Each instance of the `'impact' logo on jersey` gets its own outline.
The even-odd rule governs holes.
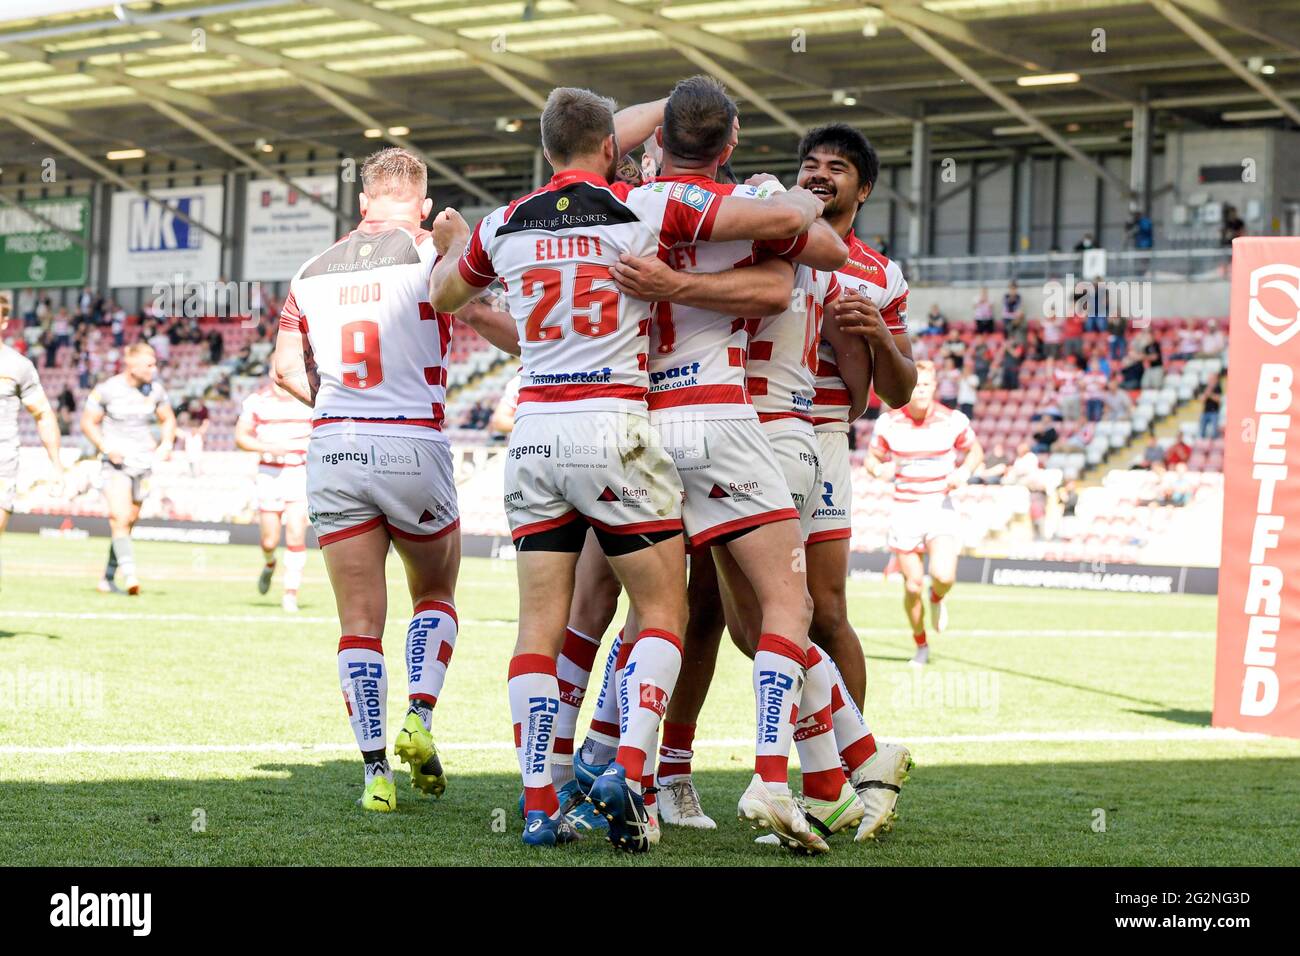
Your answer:
[[[786,692],[793,688],[793,678],[789,675],[769,670],[759,672],[759,711],[762,721],[761,731],[763,743],[776,743],[783,714]]]
[[[700,368],[699,361],[681,366],[650,372],[651,389],[657,386],[672,387],[678,387],[695,384]]]
[[[50,925],[56,927],[127,927],[132,929],[132,935],[139,937],[150,935],[152,893],[81,893],[78,885],[73,885],[68,893],[57,893],[51,896]]]

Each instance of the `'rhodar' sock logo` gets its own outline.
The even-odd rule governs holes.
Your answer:
[[[434,516],[427,508],[422,513],[419,519],[420,524],[426,523],[429,521],[433,520]]]
[[[603,492],[598,496],[597,500],[603,502],[615,502],[621,500],[619,495],[607,486],[606,486]]]
[[[712,499],[731,497],[730,493],[715,482],[708,496]]]

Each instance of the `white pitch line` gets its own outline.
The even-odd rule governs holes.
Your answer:
[[[1265,735],[1243,732],[1227,728],[1195,728],[1169,731],[1034,731],[965,735],[917,736],[900,742],[911,746],[992,743],[1112,743],[1135,742],[1245,742],[1271,739]],[[271,753],[353,753],[356,749],[355,743],[328,743],[306,744],[267,742],[243,744],[73,744],[54,746],[0,745],[0,756],[132,755]],[[451,752],[513,751],[515,747],[507,741],[455,742],[439,744],[440,750]],[[698,749],[731,749],[752,747],[752,737],[697,741],[693,745]]]
[[[332,616],[268,614],[264,615],[218,615],[187,613],[95,612],[78,612],[50,610],[7,610],[2,612],[4,617],[34,620],[116,621],[121,622],[236,623],[295,624],[333,624],[338,620]],[[1215,637],[1213,631],[1174,630],[1072,629],[1046,628],[1008,629],[969,629],[953,628],[950,637],[1004,637],[1019,638],[1042,637],[1118,638],[1153,637],[1165,639],[1206,639]],[[466,618],[461,621],[461,627],[517,627],[516,621]],[[857,628],[859,635],[897,636],[904,632],[900,628]],[[401,619],[405,615],[393,614],[391,619]]]

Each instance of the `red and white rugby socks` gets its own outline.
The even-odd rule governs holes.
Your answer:
[[[351,726],[365,762],[366,783],[380,773],[391,781],[392,775],[386,755],[386,709],[388,677],[380,638],[361,635],[343,635],[339,640],[337,660],[341,688]]]
[[[801,712],[794,735],[801,768],[804,793],[809,797],[825,801],[837,801],[846,781],[833,729],[832,706],[832,689],[834,685],[826,660],[816,646],[810,646],[807,653],[807,666],[802,697],[800,702]]]
[[[680,778],[688,777],[692,774],[693,741],[697,725],[665,721],[662,725],[662,740],[659,750],[657,773],[657,782],[660,787],[666,786]]]
[[[508,692],[515,744],[524,785],[525,813],[539,810],[554,818],[559,811],[558,798],[552,782],[551,758],[553,753],[555,721],[559,708],[559,693],[554,659],[542,654],[519,654],[510,659]]]
[[[276,554],[276,549],[273,548],[269,550],[264,548],[263,552],[265,567],[273,569],[275,568],[277,563]]]
[[[793,641],[776,634],[764,633],[760,637],[753,663],[753,684],[756,696],[757,726],[755,772],[770,789],[788,793],[788,759],[801,697],[806,658],[805,652]]]
[[[582,760],[589,765],[600,766],[613,760],[617,749],[619,736],[618,671],[626,659],[623,649],[623,633],[621,629],[612,645],[605,664],[601,687],[596,703],[590,727],[581,750]]]
[[[450,659],[454,650],[458,629],[458,620],[454,606],[447,602],[434,600],[422,602],[414,608],[413,616],[407,630],[405,650],[408,681],[409,712],[417,712],[426,730],[431,729],[432,711],[442,691]]]
[[[876,754],[876,743],[862,714],[851,696],[837,667],[829,656],[823,656],[822,659],[833,681],[831,691],[831,709],[835,740],[844,766],[851,775]]]
[[[301,587],[303,573],[307,558],[305,546],[287,546],[284,560],[285,564],[285,573],[283,585],[285,593],[295,595]],[[270,564],[275,564],[273,555]]]
[[[927,639],[926,633],[923,628],[919,633],[914,633],[913,637],[915,644],[919,647],[926,645]]]
[[[557,676],[559,691],[560,707],[556,722],[556,735],[552,768],[555,787],[562,787],[574,778],[573,763],[574,741],[579,713],[599,646],[600,641],[570,627],[566,631],[564,644],[557,662]]]
[[[615,759],[625,770],[629,786],[636,792],[642,792],[648,757],[655,752],[659,727],[680,672],[682,652],[680,638],[662,629],[648,628],[641,631],[631,648],[621,675],[619,687],[620,729],[619,747]],[[652,765],[648,774],[654,774]]]

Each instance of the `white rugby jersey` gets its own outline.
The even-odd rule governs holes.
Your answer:
[[[753,418],[756,412],[746,385],[746,353],[748,342],[746,316],[728,315],[679,303],[657,303],[651,328],[649,409],[672,415],[678,409],[680,414],[708,418]],[[711,274],[754,264],[765,253],[794,257],[807,242],[806,235],[773,243],[746,240],[721,242],[687,242],[661,251],[660,257],[679,272]],[[760,187],[718,183],[704,176],[665,177],[657,183],[675,183],[720,196],[731,195],[741,198],[765,198],[766,192]]]
[[[840,294],[835,272],[819,271],[797,263],[791,307],[779,315],[749,321],[749,331],[747,388],[761,422],[790,417],[812,422],[813,401],[820,334],[825,306]]]
[[[906,332],[906,309],[908,286],[897,263],[874,251],[851,231],[845,240],[849,248],[848,262],[836,273],[842,293],[857,292],[869,299],[878,307],[888,330],[894,334]],[[848,415],[851,399],[835,363],[835,354],[828,342],[823,341],[819,344],[813,417],[815,430],[848,432]]]
[[[313,424],[318,435],[349,428],[363,434],[430,436],[441,432],[447,376],[445,357],[451,333],[451,315],[434,311],[428,297],[429,278],[437,258],[429,231],[411,231],[390,222],[362,222],[358,228],[306,263],[294,277],[281,315],[280,330],[305,333],[321,379],[313,410]]]
[[[654,183],[635,188],[623,183],[609,184],[597,175],[577,170],[557,172],[546,186],[490,213],[476,226],[458,267],[465,282],[481,288],[500,277],[519,333],[522,368],[517,414],[605,410],[645,412],[649,382],[647,350],[651,305],[620,294],[609,270],[622,253],[647,257],[679,243],[708,239],[719,203],[711,192],[687,183]]]
[[[957,466],[957,452],[970,449],[977,440],[968,418],[961,412],[946,407],[935,401],[923,420],[919,422],[908,413],[906,407],[887,411],[878,418],[869,450],[883,461],[895,461],[894,500],[904,502],[931,500],[946,493],[946,482]]]
[[[299,401],[286,393],[278,396],[270,386],[264,386],[244,399],[241,409],[241,419],[249,422],[258,441],[264,444],[291,450],[291,454],[280,456],[263,453],[258,457],[261,464],[273,467],[296,467],[305,465],[306,453],[312,430],[312,411]]]
[[[119,373],[96,385],[87,396],[85,407],[92,411],[102,411],[101,432],[106,451],[122,453],[126,468],[145,469],[151,467],[159,442],[154,430],[158,425],[158,408],[168,404],[168,396],[160,380],[136,385],[132,384],[126,373]]]

